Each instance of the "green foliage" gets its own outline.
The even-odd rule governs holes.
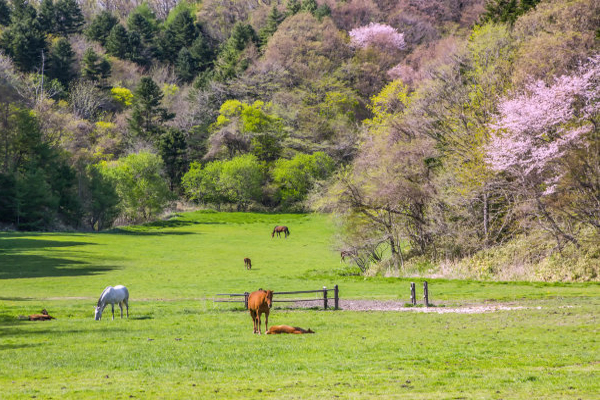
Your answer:
[[[254,155],[249,154],[237,157],[227,161],[214,161],[207,164],[203,169],[199,163],[192,163],[189,170],[182,179],[182,184],[189,199],[208,204],[213,204],[219,207],[223,204],[236,204],[238,209],[245,210],[253,202],[261,199],[264,176],[262,165]]]
[[[278,9],[276,5],[273,5],[269,14],[268,14],[266,23],[264,27],[260,29],[258,35],[260,42],[260,46],[263,47],[267,44],[269,38],[276,32],[278,25],[282,22],[285,17]]]
[[[133,101],[133,93],[129,89],[121,87],[112,87],[111,90],[111,94],[114,99],[125,108],[129,107],[133,104],[132,99]]]
[[[535,7],[541,0],[488,0],[485,5],[485,12],[483,13],[481,18],[482,22],[508,23],[512,25],[520,15],[524,14]]]
[[[335,169],[335,163],[329,156],[322,152],[317,152],[311,155],[299,154],[290,160],[281,159],[276,161],[272,171],[273,183],[277,190],[276,195],[278,201],[283,205],[287,207],[297,202],[303,201],[308,193],[314,185],[315,181],[327,179]]]
[[[84,53],[81,64],[81,74],[82,78],[96,82],[99,82],[107,79],[111,73],[111,64],[106,58],[97,54],[92,48],[88,48]]]
[[[81,32],[83,26],[85,21],[81,10],[76,0],[57,0],[55,4],[56,19],[55,28],[56,33],[63,35],[73,34]]]
[[[14,3],[12,17],[13,21],[9,27],[1,32],[0,37],[0,49],[3,49],[12,59],[15,65],[23,72],[31,72],[37,69],[41,69],[42,63],[42,53],[47,52],[47,47],[45,35],[41,28],[39,23],[36,18],[36,11],[30,5],[22,3],[19,1]]]
[[[86,169],[86,192],[84,197],[85,219],[90,228],[99,231],[110,228],[112,224],[119,214],[119,197],[116,190],[116,181],[109,178],[108,174],[104,175],[102,172],[102,166],[98,165],[89,165]]]
[[[129,127],[135,134],[145,138],[154,140],[158,138],[162,130],[162,123],[174,117],[161,105],[164,95],[161,90],[151,77],[143,77],[134,92],[133,103],[133,109],[129,123]]]
[[[85,32],[87,37],[91,40],[97,41],[103,45],[105,44],[107,38],[114,26],[118,25],[119,20],[108,11],[104,10],[97,14],[94,18],[90,23],[88,27]]]
[[[286,13],[288,16],[297,14],[301,9],[302,5],[301,1],[297,0],[288,0],[287,2],[286,9]]]
[[[57,79],[64,87],[68,87],[71,80],[75,78],[76,74],[73,67],[75,55],[68,40],[65,38],[60,38],[52,46],[48,62],[49,64],[47,72],[48,76],[52,79]]]
[[[155,35],[158,29],[158,22],[154,13],[147,3],[143,3],[134,9],[129,15],[127,19],[127,27],[130,32],[137,32],[140,36],[143,42],[147,44],[152,43]]]
[[[130,43],[130,37],[125,27],[117,23],[111,30],[107,37],[104,45],[108,54],[118,57],[122,59],[126,59],[130,57],[132,50]]]
[[[132,154],[113,163],[104,162],[99,165],[102,175],[113,181],[120,200],[119,206],[122,214],[131,221],[148,220],[161,213],[171,197],[166,180],[163,175],[164,164],[160,156],[147,152],[141,152],[136,154]]]
[[[42,0],[39,7],[38,12],[37,19],[39,23],[42,30],[47,33],[54,33],[55,31],[57,15],[53,0]]]
[[[258,36],[250,24],[236,23],[233,28],[231,35],[222,47],[215,64],[215,79],[219,81],[225,81],[234,77],[245,70],[249,65],[249,60],[244,55],[244,51],[248,46],[258,43]]]
[[[165,165],[166,173],[169,179],[169,186],[171,191],[176,191],[178,190],[187,165],[187,159],[186,155],[187,151],[187,146],[184,135],[180,130],[173,128],[168,128],[160,137],[157,146],[161,157]]]
[[[0,26],[7,26],[10,24],[11,20],[11,11],[7,1],[5,0],[0,0]]]

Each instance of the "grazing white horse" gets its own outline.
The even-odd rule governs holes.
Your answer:
[[[121,285],[114,286],[116,287],[109,286],[105,288],[101,295],[95,308],[95,320],[101,320],[102,313],[107,304],[111,304],[112,312],[112,318],[114,321],[114,304],[118,302],[121,312],[121,319],[123,316],[123,304],[125,304],[128,318],[128,305],[129,293],[126,287]]]

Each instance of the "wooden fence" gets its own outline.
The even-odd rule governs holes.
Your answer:
[[[330,297],[328,296],[328,292],[333,291],[334,309],[339,310],[339,290],[338,285],[335,285],[333,289],[328,289],[324,286],[323,289],[315,290],[298,291],[276,292],[273,293],[273,302],[295,302],[318,301],[323,303],[323,309],[328,309]],[[213,299],[213,302],[227,302],[244,303],[246,310],[248,307],[248,300],[249,292],[243,293],[220,293],[215,296],[227,296],[230,297],[221,299],[219,298]],[[322,298],[318,298],[312,299],[308,298],[292,299],[287,298],[281,299],[278,297],[284,295],[306,294],[308,293],[322,293]]]

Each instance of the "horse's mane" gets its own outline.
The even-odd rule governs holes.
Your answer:
[[[97,303],[97,307],[100,307],[101,305],[101,301],[105,294],[108,290],[109,288],[110,290],[111,286],[107,286],[103,291]]]

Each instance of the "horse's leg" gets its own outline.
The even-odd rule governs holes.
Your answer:
[[[250,312],[251,317],[253,321],[253,333],[255,333],[257,332],[256,325],[256,314],[252,309]]]
[[[268,332],[268,321],[269,313],[268,309],[265,313],[265,331]]]
[[[114,320],[114,303],[111,304],[112,314],[112,320]]]
[[[259,335],[263,334],[261,332],[261,313],[259,310],[257,313],[258,332]]]
[[[120,303],[119,301],[119,305],[121,314],[121,320],[123,317],[123,301],[122,301]]]
[[[129,317],[128,310],[128,299],[125,299],[124,301],[126,308],[126,314],[127,318]]]

